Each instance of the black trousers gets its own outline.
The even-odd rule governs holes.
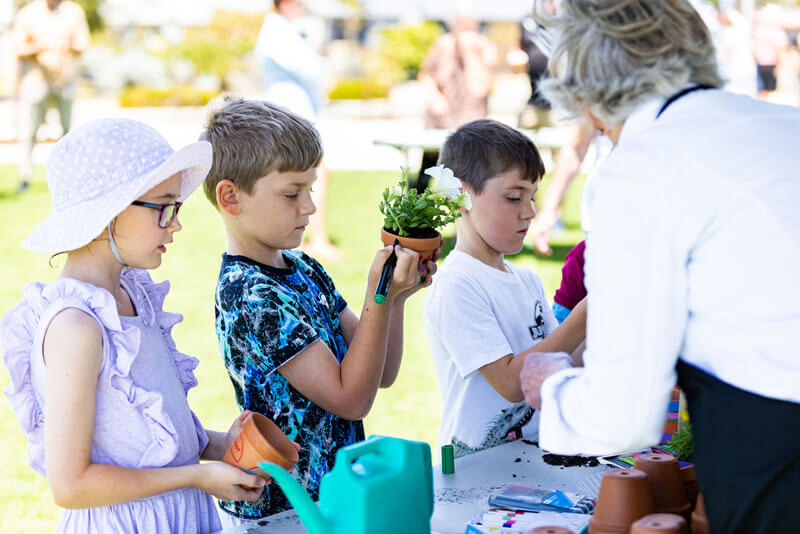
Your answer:
[[[694,457],[699,487],[704,496],[711,534],[789,534],[800,533],[800,404],[772,399],[747,392],[727,384],[681,360],[677,367],[680,386],[686,394],[693,433]]]

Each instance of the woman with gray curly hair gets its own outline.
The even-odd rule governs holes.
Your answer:
[[[554,105],[586,118],[616,145],[587,186],[585,202],[592,228],[587,239],[585,284],[590,295],[584,368],[572,368],[566,354],[529,355],[521,376],[527,402],[541,408],[540,439],[542,447],[556,453],[601,455],[639,449],[659,442],[672,388],[677,381],[687,395],[694,434],[694,459],[713,532],[792,532],[797,527],[793,501],[800,486],[800,360],[797,356],[800,343],[800,283],[800,222],[794,205],[800,196],[797,150],[800,139],[800,110],[723,92],[709,31],[687,0],[563,0],[556,14],[538,13],[550,37],[550,78],[542,87]]]

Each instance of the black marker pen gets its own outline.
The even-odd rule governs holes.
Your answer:
[[[398,244],[399,240],[395,239],[392,246],[392,252],[385,262],[381,274],[375,293],[374,299],[377,304],[383,304],[386,300],[390,284],[396,264],[397,258],[395,252],[395,248]]]

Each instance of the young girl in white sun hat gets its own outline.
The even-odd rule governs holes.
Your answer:
[[[55,502],[66,509],[58,528],[58,532],[184,532],[193,534],[221,529],[212,494],[224,500],[257,500],[265,480],[220,462],[199,463],[199,459],[220,460],[244,417],[237,419],[227,434],[205,430],[188,406],[186,392],[197,383],[193,372],[199,361],[178,351],[169,331],[182,317],[161,309],[170,284],[153,282],[145,270],[158,267],[174,233],[182,228],[176,217],[182,202],[202,181],[211,166],[212,150],[208,142],[196,142],[175,152],[157,132],[138,121],[104,118],[72,130],[55,145],[45,168],[54,211],[22,244],[30,250],[47,254],[68,253],[59,279],[52,283],[29,283],[21,302],[7,313],[0,324],[0,344],[11,378],[7,396],[28,439],[31,467],[48,478]]]

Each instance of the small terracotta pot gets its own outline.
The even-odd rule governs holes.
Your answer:
[[[264,461],[275,463],[289,472],[299,460],[299,456],[295,447],[278,426],[262,414],[252,412],[244,421],[241,431],[229,448],[221,461],[266,477],[270,477],[258,467],[258,463]]]
[[[633,522],[655,511],[652,495],[647,480],[647,475],[642,471],[635,469],[613,469],[604,473],[601,483],[593,516],[590,521],[589,530],[590,534],[627,534]]]
[[[419,264],[420,268],[424,268],[425,263],[433,258],[435,251],[442,246],[443,242],[440,232],[436,232],[436,237],[426,238],[416,238],[400,236],[391,233],[382,228],[381,231],[381,240],[385,246],[392,245],[396,238],[399,242],[400,246],[413,250],[419,254]]]
[[[532,529],[528,534],[573,534],[573,532],[567,528],[556,526],[543,526]]]
[[[699,491],[694,464],[690,464],[679,469],[683,478],[686,495],[693,512]]]
[[[698,494],[697,500],[694,511],[691,515],[691,530],[692,534],[709,534],[710,529],[704,506],[704,502],[702,494]]]
[[[653,496],[656,513],[678,514],[689,522],[691,505],[687,499],[683,476],[681,474],[678,461],[675,457],[668,454],[656,453],[648,453],[637,456],[634,467],[647,473],[647,480]]]
[[[682,516],[674,514],[651,514],[640,519],[634,523],[631,530],[631,534],[688,534],[688,529],[687,522]]]

